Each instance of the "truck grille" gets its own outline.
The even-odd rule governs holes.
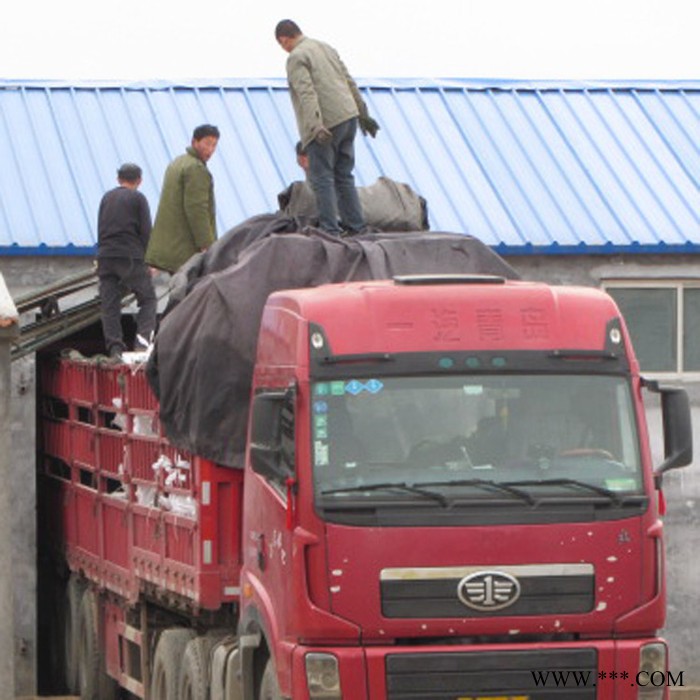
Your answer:
[[[551,700],[555,698],[567,700],[596,700],[597,654],[595,649],[560,649],[554,650],[417,654],[391,654],[386,657],[387,700],[456,700],[464,698],[506,698],[521,697],[530,700]]]
[[[520,592],[515,600],[502,605],[469,606],[464,601],[463,576],[475,569],[415,570],[390,569],[382,571],[380,584],[382,613],[386,618],[473,618],[503,616],[532,616],[589,612],[593,609],[595,598],[595,579],[592,565],[568,565],[560,568],[544,566],[518,567],[504,567],[499,570],[513,574],[512,579],[516,577]]]

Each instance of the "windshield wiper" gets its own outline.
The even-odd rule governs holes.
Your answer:
[[[365,491],[388,490],[394,489],[419,495],[439,502],[442,506],[447,507],[449,503],[448,499],[442,495],[431,491],[402,482],[387,482],[383,483],[377,483],[360,486],[346,487],[324,490],[320,492],[322,496],[340,493],[361,492]]]
[[[421,483],[421,486],[474,486],[506,493],[525,501],[530,505],[536,505],[537,501],[532,495],[527,492],[515,487],[516,483],[504,483],[483,479],[465,479],[463,480]]]
[[[606,497],[619,506],[626,500],[618,493],[607,488],[579,480],[567,478],[561,478],[557,479],[533,480],[514,481],[508,483],[509,485],[516,486],[568,486],[581,488],[602,496]]]
[[[547,498],[537,498],[527,491],[519,487],[538,486],[566,486],[580,488],[604,497],[611,501],[617,506],[629,501],[631,497],[625,497],[618,493],[609,489],[582,481],[568,478],[559,479],[527,480],[504,482],[482,479],[466,479],[450,481],[438,481],[422,483],[418,486],[400,482],[386,482],[349,487],[330,489],[322,491],[321,495],[332,495],[338,493],[345,493],[394,489],[419,495],[439,502],[442,506],[447,507],[452,499],[442,494],[430,490],[424,487],[439,487],[472,486],[507,494],[523,501],[532,506],[541,505]]]

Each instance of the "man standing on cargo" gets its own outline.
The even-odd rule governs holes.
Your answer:
[[[304,36],[297,24],[289,19],[278,22],[275,31],[275,37],[282,48],[289,53],[286,66],[291,99],[295,113],[302,146],[309,156],[309,180],[316,196],[320,227],[327,232],[338,235],[342,232],[338,220],[349,233],[357,233],[364,228],[365,224],[354,180],[354,143],[358,122],[363,133],[375,137],[380,125],[371,117],[356,85],[334,48],[320,41]]]
[[[148,200],[137,190],[142,181],[142,170],[137,164],[126,163],[117,170],[118,187],[111,190],[102,197],[98,213],[98,247],[97,258],[103,332],[108,353],[112,358],[119,358],[126,348],[121,325],[121,301],[124,294],[131,291],[135,294],[139,308],[137,316],[137,348],[149,342],[155,329],[157,305],[156,296],[149,271],[144,261],[144,256],[151,231],[151,218]],[[139,341],[140,336],[146,343]]]
[[[160,200],[152,233],[146,256],[146,262],[155,268],[173,273],[195,254],[210,247],[216,239],[215,208],[213,178],[206,164],[216,150],[220,135],[217,126],[205,124],[194,129],[191,144],[184,154],[174,159],[165,171]]]

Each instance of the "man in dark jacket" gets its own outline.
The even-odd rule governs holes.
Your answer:
[[[145,259],[149,265],[168,272],[173,273],[195,254],[210,247],[216,239],[214,188],[212,176],[206,164],[215,151],[219,140],[219,131],[216,126],[205,124],[194,129],[191,144],[184,154],[174,159],[166,169],[158,208],[151,238]]]
[[[107,192],[101,200],[98,215],[98,247],[97,258],[103,332],[108,353],[112,358],[119,358],[126,348],[121,325],[121,301],[124,294],[131,291],[135,294],[139,308],[137,318],[137,350],[145,344],[139,338],[149,342],[155,329],[157,302],[153,284],[144,257],[151,230],[151,217],[148,201],[138,188],[142,181],[142,170],[137,164],[128,163],[121,166],[117,172],[118,187]]]
[[[371,117],[356,85],[336,51],[326,43],[304,36],[296,23],[290,20],[282,20],[276,26],[275,35],[280,46],[289,53],[286,66],[289,88],[302,145],[309,157],[309,180],[316,196],[320,228],[334,234],[340,234],[339,217],[345,230],[355,233],[364,228],[365,224],[354,181],[354,143],[358,122],[363,133],[375,136],[379,126]]]

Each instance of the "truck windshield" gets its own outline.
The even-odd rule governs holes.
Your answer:
[[[324,499],[404,499],[421,497],[438,505],[447,498],[489,499],[509,497],[531,503],[540,498],[617,498],[642,492],[642,476],[636,425],[630,384],[623,376],[490,374],[478,376],[362,377],[312,383],[312,454],[316,495]]]

